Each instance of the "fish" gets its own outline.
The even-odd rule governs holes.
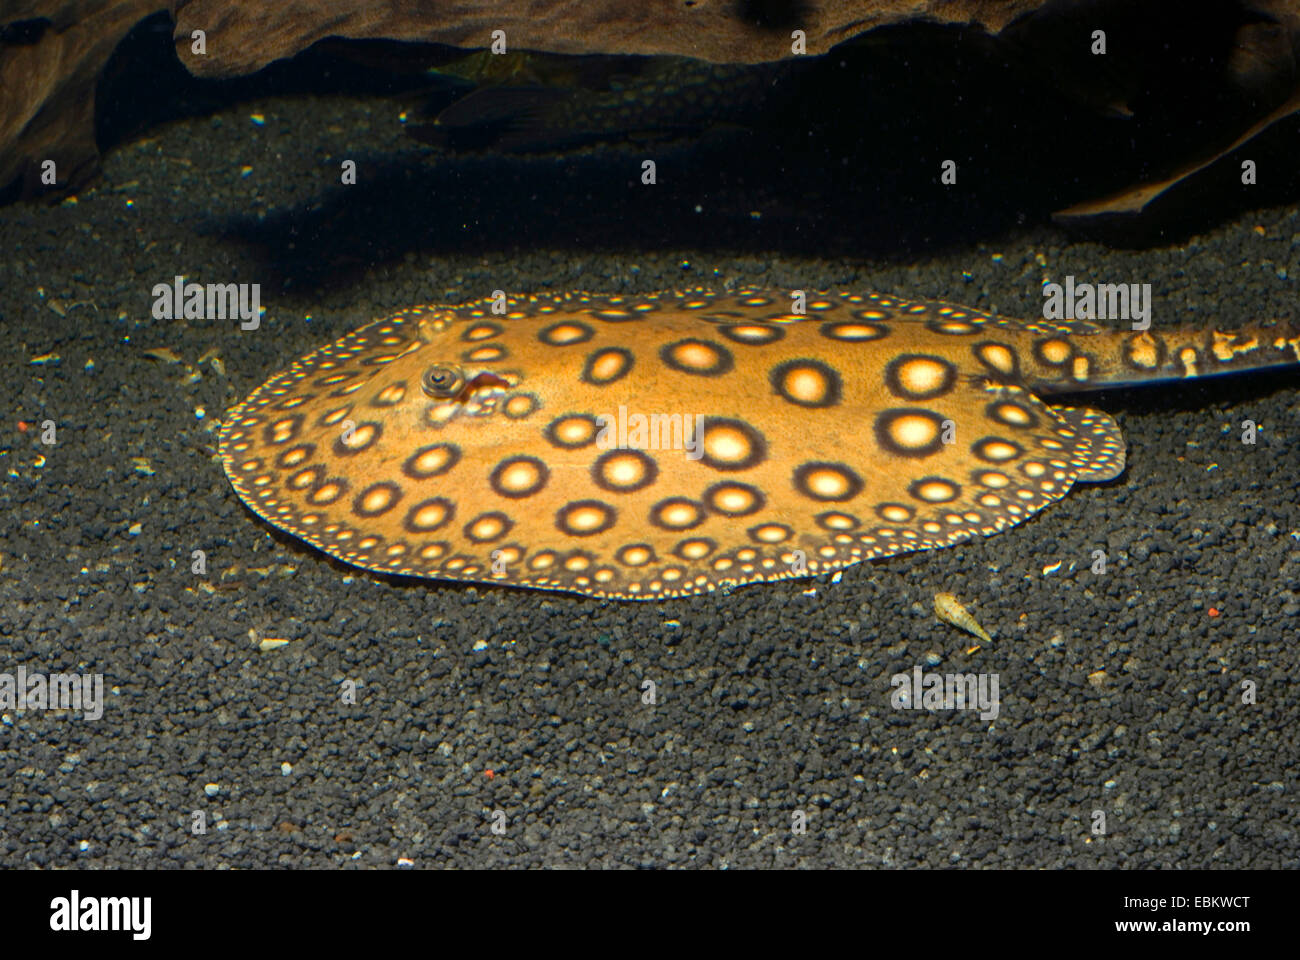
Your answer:
[[[867,560],[950,546],[1022,523],[1081,483],[1111,482],[1126,469],[1126,445],[1116,420],[1099,408],[1053,402],[1055,396],[1151,381],[1175,380],[1300,362],[1300,324],[1268,319],[1229,332],[1200,327],[1113,329],[1088,320],[1018,320],[955,304],[874,293],[691,289],[645,294],[543,293],[496,296],[459,305],[416,305],[370,323],[295,361],[257,387],[223,419],[218,454],[235,492],[256,516],[344,563],[379,574],[509,585],[632,601],[679,597],[835,571]]]

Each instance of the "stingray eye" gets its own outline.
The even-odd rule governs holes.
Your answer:
[[[465,379],[463,373],[457,365],[435,364],[426,369],[421,380],[422,389],[429,396],[436,399],[446,399],[457,395],[465,385]]]

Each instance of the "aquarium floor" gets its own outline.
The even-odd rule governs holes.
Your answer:
[[[1035,225],[900,256],[809,255],[815,235],[785,245],[759,195],[754,216],[616,199],[643,187],[613,160],[437,161],[403,139],[387,103],[332,97],[273,100],[161,127],[108,153],[102,178],[73,203],[0,208],[2,316],[0,670],[103,673],[107,700],[101,719],[29,710],[0,717],[0,864],[10,867],[783,866],[1298,867],[1297,656],[1300,614],[1300,419],[1295,372],[1119,392],[1089,399],[1118,417],[1129,443],[1128,473],[1113,483],[1082,487],[1031,521],[986,541],[849,568],[838,581],[795,581],[670,602],[626,604],[532,591],[375,579],[276,534],[239,503],[214,456],[215,425],[229,406],[294,358],[384,312],[410,303],[466,299],[498,288],[639,291],[707,282],[877,289],[1032,316],[1043,276],[1154,283],[1158,324],[1296,314],[1297,209],[1262,210],[1213,227],[1178,247],[1118,251]],[[267,316],[256,333],[227,322],[154,320],[150,290],[180,274],[200,282],[261,281]],[[919,665],[935,671],[998,674],[1001,715],[892,710],[890,677]],[[931,613],[936,592],[956,593],[996,640],[984,648]],[[362,184],[338,186],[338,161],[358,158]],[[1237,440],[1244,419],[1262,427],[1255,447]],[[1090,571],[1096,549],[1107,552],[1107,573]],[[45,420],[57,426],[53,447],[39,440]],[[180,364],[147,356],[165,347]]]

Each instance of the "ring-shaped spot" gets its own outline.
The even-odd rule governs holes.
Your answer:
[[[555,519],[557,528],[566,535],[578,537],[594,536],[613,527],[617,518],[617,512],[614,507],[597,500],[588,499],[568,503],[556,512]]]
[[[660,357],[664,364],[671,369],[688,374],[709,377],[721,376],[734,369],[734,360],[729,350],[717,343],[697,338],[688,338],[664,345],[660,351]]]
[[[309,490],[319,485],[324,476],[324,469],[319,465],[312,465],[298,471],[291,475],[286,482],[286,486],[294,490]]]
[[[1037,427],[1039,423],[1039,418],[1032,410],[1018,403],[1004,400],[996,400],[986,406],[986,415],[994,421],[1002,425],[1018,429],[1032,429]]]
[[[650,508],[649,522],[656,527],[675,531],[692,529],[702,523],[706,516],[704,508],[698,503],[684,497],[672,497],[660,501]]]
[[[403,496],[403,491],[395,482],[383,481],[369,486],[357,494],[353,501],[353,511],[363,517],[371,518],[383,515],[396,506]]]
[[[703,496],[704,502],[710,511],[728,517],[741,517],[755,514],[764,507],[766,502],[765,496],[757,487],[732,481],[725,481],[713,485],[706,490]]]
[[[825,530],[836,532],[848,531],[856,529],[861,525],[861,521],[854,515],[838,511],[827,511],[816,515],[815,520],[819,527]]]
[[[306,500],[314,506],[327,506],[336,502],[348,492],[350,488],[348,481],[341,477],[330,477],[313,485],[312,489],[306,494]]]
[[[786,541],[793,537],[793,529],[785,524],[775,523],[763,523],[747,529],[747,534],[752,541],[765,544],[778,544]]]
[[[461,360],[466,363],[474,364],[499,362],[508,358],[509,354],[507,349],[504,345],[492,343],[475,347],[465,351],[461,355]]]
[[[720,333],[728,339],[735,343],[748,346],[763,346],[778,342],[784,338],[785,332],[779,326],[759,323],[739,323],[729,322],[718,327]]]
[[[403,522],[404,529],[411,533],[424,533],[441,528],[451,521],[455,515],[455,504],[445,498],[440,497],[427,499],[413,505],[408,511]]]
[[[489,543],[504,538],[514,526],[514,522],[504,513],[497,511],[492,511],[481,514],[466,524],[463,530],[465,537],[475,544]]]
[[[596,386],[607,386],[625,377],[632,370],[635,360],[634,354],[629,349],[618,347],[608,347],[593,352],[586,359],[580,378],[585,383]]]
[[[639,543],[626,545],[618,549],[615,554],[616,560],[625,566],[640,567],[657,561],[653,547],[649,544]]]
[[[842,463],[818,461],[803,464],[795,470],[792,478],[795,489],[806,497],[821,502],[844,502],[852,499],[861,493],[865,483],[855,470]]]
[[[547,345],[559,347],[576,345],[590,341],[595,335],[594,328],[584,323],[573,320],[563,320],[545,327],[538,334],[538,340]]]
[[[462,342],[473,343],[491,339],[504,333],[504,327],[496,323],[488,321],[479,321],[468,327],[462,332],[461,337]]]
[[[571,413],[556,418],[549,424],[544,432],[546,439],[555,446],[565,449],[577,449],[587,446],[596,441],[601,426],[595,415]]]
[[[897,397],[913,401],[928,400],[950,392],[957,380],[957,369],[951,362],[942,357],[926,354],[903,354],[894,358],[887,366],[885,372],[886,387]]]
[[[680,541],[673,549],[673,554],[684,561],[698,561],[706,558],[718,548],[718,543],[710,538],[694,537]]]
[[[861,320],[852,321],[834,321],[823,323],[820,328],[820,333],[829,339],[851,343],[863,343],[883,339],[889,335],[889,327],[883,323]]]
[[[591,466],[591,476],[594,483],[603,490],[616,493],[631,493],[644,489],[654,483],[658,476],[659,468],[655,459],[638,449],[612,449],[601,455]]]
[[[923,458],[939,452],[943,447],[943,436],[944,418],[933,411],[922,408],[894,408],[878,415],[874,424],[875,437],[879,446],[888,453],[907,458]]]
[[[935,317],[926,321],[925,327],[935,333],[950,336],[963,336],[975,334],[980,330],[980,325],[974,322],[958,319]]]
[[[364,421],[345,431],[336,437],[331,447],[332,452],[339,457],[351,457],[366,451],[379,441],[383,433],[383,424],[376,421]]]
[[[460,448],[454,444],[441,443],[422,447],[405,460],[401,468],[404,475],[416,480],[424,480],[445,474],[459,463],[461,456]]]
[[[282,469],[293,469],[311,459],[316,448],[314,443],[303,443],[283,451],[275,459],[275,465]]]
[[[1013,379],[1020,379],[1019,353],[1008,345],[997,341],[985,340],[972,345],[972,355],[993,373],[1002,378]]]
[[[915,510],[911,507],[904,504],[890,502],[877,505],[875,512],[879,518],[889,523],[902,524],[910,522],[915,517]]]
[[[549,469],[540,459],[530,456],[517,456],[501,461],[490,474],[489,481],[494,491],[500,495],[512,499],[522,499],[535,495],[543,489],[548,481],[550,473]]]
[[[909,494],[919,501],[930,504],[938,504],[949,503],[955,500],[960,496],[962,489],[960,485],[946,478],[934,476],[926,476],[913,481],[908,488]]]
[[[973,453],[980,459],[986,462],[1000,464],[1017,460],[1024,455],[1024,448],[1016,442],[1001,437],[989,436],[975,442],[971,448]]]
[[[513,420],[525,419],[541,407],[541,403],[537,396],[530,393],[516,393],[507,398],[502,406],[502,410],[506,417]]]
[[[726,472],[745,470],[761,464],[767,457],[767,446],[765,437],[755,428],[739,419],[711,417],[705,417],[701,447],[701,462],[713,469]]]
[[[1051,367],[1064,367],[1075,355],[1074,348],[1070,341],[1062,337],[1036,338],[1032,347],[1035,358],[1043,365]]]
[[[790,403],[807,408],[826,408],[840,403],[842,396],[842,383],[839,373],[829,365],[819,360],[797,358],[778,364],[769,372],[769,381],[775,393]]]

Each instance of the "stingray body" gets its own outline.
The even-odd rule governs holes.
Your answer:
[[[500,583],[625,599],[682,596],[759,581],[820,574],[873,558],[946,546],[1019,524],[1081,482],[1109,481],[1124,471],[1125,444],[1115,420],[1095,408],[1051,405],[1042,397],[1146,380],[1182,378],[1298,361],[1300,330],[1271,321],[1228,333],[1202,329],[1110,330],[1088,322],[1016,321],[953,304],[853,293],[811,294],[799,305],[786,291],[685,291],[648,295],[538,294],[448,306],[416,306],[363,327],[274,374],[228,415],[220,435],[220,458],[237,493],[259,516],[348,564],[388,574]]]

